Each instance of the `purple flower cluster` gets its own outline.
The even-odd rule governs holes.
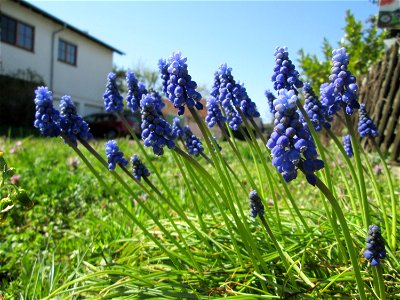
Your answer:
[[[145,86],[143,82],[139,82],[135,74],[129,70],[128,70],[126,74],[127,89],[128,89],[126,100],[127,100],[127,106],[132,110],[130,111],[135,112],[140,109],[140,101],[142,97],[142,95],[147,94],[147,91]]]
[[[82,138],[80,139],[87,140],[93,137],[89,130],[88,125],[78,113],[77,115],[77,109],[72,101],[70,96],[65,95],[61,99],[60,105],[61,115],[61,119],[60,124],[61,130],[64,134],[68,136],[69,140],[77,146],[77,138]]]
[[[60,133],[60,128],[59,123],[61,118],[58,110],[54,109],[53,104],[52,96],[52,92],[48,90],[48,88],[43,86],[39,86],[35,91],[36,96],[34,100],[36,107],[36,112],[35,117],[34,126],[39,129],[42,135],[50,137],[57,137]]]
[[[190,128],[187,124],[183,129],[184,135],[185,145],[189,153],[189,154],[193,155],[197,157],[202,153],[204,152],[204,149],[202,144],[198,137],[195,136],[190,129]]]
[[[207,109],[207,115],[205,119],[209,128],[211,128],[217,124],[223,124],[226,120],[226,119],[223,115],[219,105],[219,101],[213,96],[210,96],[207,101],[206,107]]]
[[[325,114],[325,110],[323,106],[316,95],[315,94],[310,84],[309,83],[305,83],[303,88],[304,96],[305,94],[305,99],[304,108],[316,131],[320,131],[326,124]],[[308,127],[306,122],[304,120],[303,125],[306,127]]]
[[[285,181],[289,182],[297,177],[297,172],[296,167],[301,166],[306,175],[306,179],[310,184],[315,185],[316,179],[314,172],[323,168],[324,164],[322,160],[317,159],[318,156],[314,142],[308,130],[304,128],[299,115],[296,104],[298,99],[294,90],[288,90],[283,89],[278,92],[278,97],[274,102],[275,113],[274,130],[268,141],[267,146],[271,151],[272,157],[272,163],[283,176]]]
[[[111,140],[105,143],[105,150],[108,161],[108,169],[111,170],[115,170],[117,164],[121,164],[121,165],[125,166],[129,163],[128,162],[124,157],[124,156],[123,152],[119,151],[119,148],[115,140]]]
[[[375,225],[371,225],[370,227],[369,225],[369,231],[366,240],[366,246],[367,250],[364,253],[364,257],[369,260],[372,266],[376,266],[380,265],[380,259],[382,259],[386,258],[385,242],[384,241],[383,237],[381,235],[379,227]]]
[[[236,107],[240,108],[239,107],[242,100],[244,96],[241,85],[236,83],[231,73],[232,69],[227,67],[227,64],[221,64],[217,71],[215,72],[214,77],[214,84],[212,89],[211,94],[218,102],[224,108],[226,115],[226,119],[230,127],[234,130],[238,130],[242,122],[240,115],[236,109]]]
[[[265,95],[267,99],[269,107],[269,111],[273,114],[275,114],[275,112],[276,112],[274,107],[273,102],[276,98],[274,94],[269,90],[266,90],[265,93]]]
[[[300,88],[303,86],[303,82],[299,78],[299,71],[295,70],[295,66],[289,58],[289,53],[288,55],[287,47],[277,47],[274,54],[275,58],[275,65],[273,70],[274,72],[271,79],[274,85],[274,90],[278,91],[282,89],[286,89],[288,90],[292,89],[296,91],[296,88]]]
[[[332,51],[333,56],[332,59],[333,65],[331,69],[332,74],[328,77],[330,82],[322,87],[321,98],[322,104],[326,107],[328,115],[334,115],[344,106],[347,114],[352,115],[355,109],[359,109],[360,106],[358,102],[358,87],[356,83],[356,79],[347,69],[349,62],[349,56],[346,52],[346,49],[343,47]]]
[[[157,113],[161,116],[162,116],[162,109],[164,108],[165,104],[162,100],[162,98],[160,94],[156,91],[152,90],[150,92],[151,97],[154,99],[154,105]]]
[[[175,148],[174,138],[170,124],[166,121],[157,113],[155,105],[156,100],[149,94],[143,96],[140,102],[142,121],[141,127],[142,129],[142,138],[146,147],[152,147],[154,154],[158,155],[162,155],[164,153],[163,149],[164,145],[171,149]]]
[[[239,98],[243,99],[240,102],[240,108],[246,118],[259,118],[260,114],[257,109],[256,105],[249,97],[247,93],[246,89],[242,83],[240,86],[240,94],[243,95]]]
[[[350,135],[347,135],[343,137],[343,143],[345,151],[348,157],[353,157],[353,149],[352,147]]]
[[[184,139],[184,133],[183,129],[180,124],[180,119],[177,117],[176,116],[173,120],[172,125],[172,135],[179,139],[180,138]]]
[[[108,112],[122,112],[124,108],[123,103],[123,98],[119,93],[116,81],[116,75],[112,72],[108,74],[107,80],[106,89],[103,95],[105,111]]]
[[[361,104],[360,107],[359,113],[359,117],[358,130],[362,138],[363,137],[368,137],[366,136],[373,137],[377,137],[378,135],[378,130],[366,110],[365,104]]]
[[[262,203],[261,199],[258,194],[254,189],[253,191],[251,191],[249,195],[251,212],[250,213],[251,217],[255,218],[258,216],[262,217],[264,213],[264,206]]]
[[[146,177],[150,176],[150,172],[147,168],[141,161],[137,156],[136,153],[132,158],[131,156],[132,169],[133,175],[136,179],[140,181],[142,177],[146,178]]]
[[[186,63],[187,58],[182,56],[181,52],[173,52],[167,61],[162,59],[159,62],[159,67],[161,74],[163,89],[169,100],[173,103],[175,108],[178,108],[178,115],[183,115],[185,108],[185,104],[189,107],[195,107],[200,110],[204,107],[200,102],[202,95],[196,91],[197,83],[193,81],[188,72],[188,67]]]

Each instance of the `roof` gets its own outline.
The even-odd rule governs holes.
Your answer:
[[[108,49],[121,55],[124,55],[125,53],[113,47],[98,39],[79,29],[52,15],[33,5],[23,0],[13,0],[13,1],[30,10],[45,17],[58,24],[94,42]]]

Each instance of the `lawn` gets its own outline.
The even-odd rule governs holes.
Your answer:
[[[218,189],[214,190],[204,173],[173,151],[167,150],[163,156],[155,156],[148,151],[148,161],[144,159],[141,150],[134,140],[118,139],[118,145],[128,158],[135,153],[146,163],[152,173],[149,178],[156,189],[147,193],[119,168],[114,172],[119,173],[126,186],[124,186],[80,145],[79,148],[100,174],[101,179],[113,192],[103,186],[76,153],[60,139],[35,138],[29,137],[18,141],[4,137],[0,141],[0,147],[9,166],[14,167],[19,177],[15,183],[27,190],[35,205],[29,212],[18,204],[11,210],[1,228],[0,265],[0,289],[3,299],[108,299],[157,298],[161,299],[229,297],[252,299],[256,297],[290,299],[358,298],[355,278],[344,239],[338,244],[334,230],[342,237],[342,229],[324,197],[317,189],[306,182],[303,175],[286,185],[270,163],[268,153],[260,140],[256,143],[236,141],[236,149],[242,160],[241,164],[229,142],[220,142],[224,159],[233,171],[228,172],[219,159],[222,174],[232,174],[224,178],[218,175],[220,171],[202,157],[195,159],[223,190],[229,199],[218,199]],[[345,160],[332,141],[325,153],[331,174],[332,189],[344,213],[352,239],[368,299],[376,298],[373,268],[364,257],[366,230],[356,192]],[[390,193],[378,155],[372,154],[364,161],[366,188],[373,224],[380,225],[383,237],[388,237],[390,229],[385,227],[382,206],[389,225],[392,221]],[[397,250],[391,251],[387,246],[388,258],[381,261],[386,292],[388,299],[400,297],[400,269]],[[261,219],[251,217],[248,196],[255,185],[265,206],[265,219],[275,239],[266,231]],[[95,141],[90,144],[105,158],[104,141]],[[393,177],[396,196],[400,193],[399,179]],[[280,252],[289,257],[285,263]],[[323,179],[323,172],[319,170],[318,175]]]

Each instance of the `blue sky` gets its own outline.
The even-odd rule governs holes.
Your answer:
[[[149,1],[29,1],[40,8],[117,48],[127,54],[123,56],[114,54],[114,63],[120,66],[133,67],[139,63],[156,71],[158,59],[168,57],[172,51],[180,50],[188,59],[189,72],[195,81],[200,85],[212,86],[214,72],[220,64],[226,62],[232,69],[235,79],[245,83],[249,95],[256,103],[265,122],[270,118],[264,92],[272,87],[270,79],[274,62],[273,53],[276,46],[287,46],[292,60],[296,63],[298,50],[302,48],[307,52],[319,55],[324,36],[334,45],[343,36],[344,18],[346,9],[350,9],[359,20],[366,20],[371,14],[376,14],[378,8],[367,0],[357,1],[223,1],[219,2],[203,1],[163,1],[159,2]]]

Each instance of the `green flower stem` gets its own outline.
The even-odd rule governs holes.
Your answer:
[[[352,238],[345,218],[338,202],[326,185],[316,176],[316,185],[321,191],[329,201],[337,216],[341,227],[348,251],[353,268],[356,281],[360,297],[360,299],[365,300],[367,299],[365,293],[365,289],[361,274],[358,260],[357,253],[354,247]],[[304,173],[305,173],[301,166],[300,169]]]
[[[254,129],[256,130],[257,134],[262,141],[265,146],[267,143],[267,141],[265,137],[261,131],[260,129],[255,122],[253,118],[250,118],[250,121],[253,126]]]
[[[287,186],[287,184],[284,180],[282,174],[278,172],[280,179],[280,181],[290,202],[291,202],[292,206],[300,220],[306,230],[306,231],[311,232],[311,231],[299,209],[290,192]],[[279,189],[278,184],[278,182],[274,176],[273,177],[271,171],[267,165],[265,160],[262,160],[262,164],[265,170],[271,191],[274,196],[273,185],[274,187],[273,182],[278,189]],[[263,157],[261,150],[253,133],[250,129],[249,131],[250,126],[248,125],[247,120],[248,119],[244,118],[244,122],[246,127],[247,127],[251,137],[253,139],[255,148],[258,153],[259,157]],[[265,149],[267,149],[267,152],[270,157],[270,150],[266,147],[266,143],[264,143]],[[275,202],[276,199],[273,198]]]
[[[337,170],[338,169],[344,184],[346,187],[352,208],[354,214],[357,215],[358,215],[358,211],[354,196],[353,194],[350,186],[342,167],[341,167],[336,159],[332,153],[328,152],[327,153],[328,155],[332,161],[334,161],[337,166]]]
[[[146,183],[164,202],[180,216],[199,237],[206,245],[208,245],[208,241],[204,238],[204,234],[200,232],[194,224],[189,220],[187,216],[180,208],[180,207],[176,201],[173,203],[159,191],[159,190],[147,177],[143,177],[143,179]],[[146,189],[140,181],[134,177],[132,173],[128,171],[126,167],[122,165],[119,164],[119,166],[124,172],[126,174],[143,190],[146,191]],[[156,197],[155,197],[147,191],[149,195],[153,200],[157,201]],[[213,249],[209,248],[210,251],[213,251]],[[171,199],[175,200],[175,198]],[[172,224],[173,220],[171,220]]]
[[[307,275],[302,272],[302,271],[293,260],[286,251],[284,251],[282,247],[276,239],[272,231],[263,215],[259,216],[259,217],[263,226],[274,245],[279,255],[285,266],[286,270],[288,270],[292,268],[299,274],[300,278],[302,278],[306,284],[313,288],[315,287],[314,283],[307,277]]]
[[[136,201],[140,206],[146,213],[164,233],[176,246],[183,253],[185,253],[184,249],[165,227],[161,224],[159,220],[151,211],[142,201]],[[90,144],[85,141],[80,141],[84,147],[88,149],[88,151],[93,154],[106,169],[107,167],[107,162],[98,154],[96,150],[92,148]],[[129,186],[114,170],[110,172],[113,176],[125,189],[132,197],[136,198],[136,196],[132,189]],[[149,190],[139,181],[135,179],[135,181],[144,192],[153,198]],[[199,266],[197,264],[196,260],[192,257],[189,249],[187,248],[187,253],[191,259],[191,261],[199,271],[201,271]],[[175,224],[171,219],[171,223],[175,228],[176,226]],[[130,172],[125,169],[126,173],[130,174]],[[178,228],[176,228],[178,234],[180,235]],[[189,264],[191,263],[185,259]]]
[[[166,253],[177,268],[181,268],[182,266],[175,258],[175,254],[167,249],[144,227],[142,223],[137,220],[137,219],[120,200],[115,194],[112,189],[108,186],[96,170],[83,154],[74,144],[69,141],[68,137],[63,136],[64,139],[68,144],[78,155],[108,193],[113,199],[125,214],[145,233],[164,253]]]
[[[377,276],[377,281],[379,281],[374,283],[377,284],[378,284],[379,290],[380,300],[386,300],[386,296],[385,285],[383,275],[383,269],[381,265],[377,265],[379,266],[371,267],[373,268],[373,272],[375,272]]]
[[[385,159],[380,149],[375,140],[376,139],[371,139],[373,143],[375,148],[377,151],[384,169],[387,183],[389,187],[390,196],[391,200],[392,220],[391,237],[390,241],[391,239],[390,247],[392,251],[396,251],[397,245],[397,232],[396,228],[397,222],[397,203],[398,199],[396,200],[394,189],[393,181],[391,176],[391,172],[390,172]]]
[[[355,134],[354,128],[349,115],[344,111],[346,123],[350,134],[352,146],[357,169],[359,182],[360,186],[361,195],[363,212],[364,216],[364,222],[365,220],[364,226],[367,230],[369,225],[371,225],[371,220],[368,200],[367,195],[365,182],[363,172],[363,167],[361,162],[360,153],[360,147],[359,142]]]
[[[118,113],[125,127],[130,133],[133,138],[139,147],[140,150],[144,156],[146,160],[152,171],[153,171],[163,187],[163,190],[167,193],[169,198],[173,198],[172,192],[171,191],[168,185],[166,184],[157,168],[156,167],[153,163],[149,155],[145,150],[143,145],[136,135],[133,131],[126,119],[122,113]]]
[[[334,194],[333,187],[331,178],[331,174],[329,165],[325,155],[325,148],[323,147],[318,134],[315,129],[313,124],[309,118],[309,117],[303,106],[300,101],[297,101],[297,105],[303,117],[306,122],[318,149],[319,154],[321,155],[321,159],[325,162],[324,166],[324,170],[325,180],[328,186],[329,190]]]
[[[252,258],[253,263],[254,261],[254,266],[258,267],[256,262],[259,262],[264,270],[269,270],[265,264],[252,236],[247,223],[243,224],[240,218],[238,218],[235,207],[229,202],[233,202],[225,197],[225,203],[229,204],[232,208],[231,212],[234,218],[240,234],[243,240],[244,245],[248,250],[249,254]],[[215,144],[210,133],[205,126],[203,122],[193,107],[188,107],[192,115],[200,129],[206,142],[212,156],[214,162],[217,162],[216,154],[221,162],[222,160],[221,155],[219,151],[215,152],[211,150],[217,147]],[[222,172],[218,165],[216,164],[218,174],[223,182],[224,189],[228,188],[228,183],[225,182],[225,177]],[[240,209],[240,213],[243,219],[243,211],[244,210]],[[237,197],[236,191],[232,191],[235,197]],[[205,179],[209,181],[209,177],[206,176]],[[211,142],[214,142],[214,147],[212,146]],[[214,188],[219,188],[217,184]],[[223,211],[221,210],[222,214],[224,215]],[[264,284],[263,282],[260,283]]]
[[[341,153],[349,168],[350,173],[354,184],[353,187],[354,187],[356,191],[357,197],[360,201],[361,209],[363,206],[363,204],[361,200],[361,194],[359,182],[356,172],[352,163],[350,159],[347,155],[344,148],[342,143],[340,142],[336,136],[329,128],[325,128],[325,130],[336,145]],[[364,214],[362,214],[362,216],[364,224],[365,224],[365,222],[364,218],[365,218]],[[354,213],[358,215],[358,210],[355,210]]]
[[[390,247],[392,240],[392,236],[391,234],[389,222],[386,211],[386,204],[384,200],[374,173],[371,165],[365,152],[361,149],[361,151],[363,155],[364,160],[366,163],[367,168],[374,192],[382,212],[382,216],[384,221],[385,227],[385,235]]]

